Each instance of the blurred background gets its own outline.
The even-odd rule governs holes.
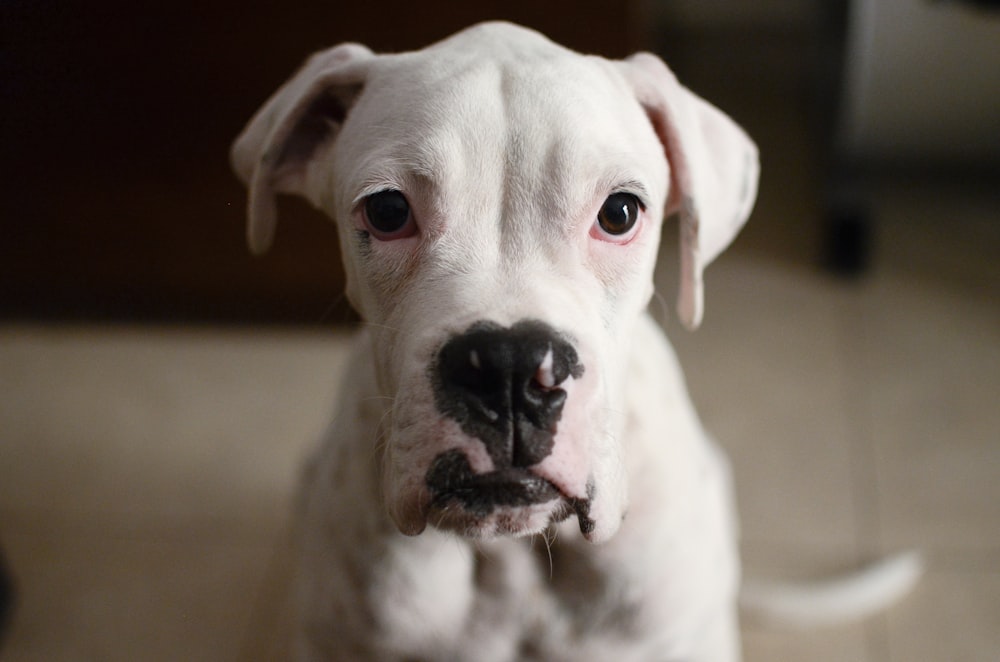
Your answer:
[[[504,17],[535,27],[574,49],[619,57],[642,48],[662,53],[689,85],[744,123],[761,144],[766,166],[761,204],[788,191],[786,173],[813,180],[799,212],[767,221],[781,227],[789,258],[810,262],[826,257],[847,270],[863,266],[869,245],[867,186],[884,165],[894,174],[938,178],[946,165],[964,178],[995,166],[1000,148],[1000,91],[996,17],[970,3],[905,0],[838,2],[771,0],[749,4],[725,0],[674,0],[422,3],[418,11],[409,2],[351,3],[178,3],[149,7],[123,2],[11,2],[2,5],[4,120],[2,125],[5,239],[0,245],[0,313],[8,318],[317,322],[329,319],[329,306],[340,299],[341,280],[334,229],[296,200],[286,200],[278,243],[266,260],[251,260],[241,245],[244,193],[227,168],[227,146],[260,103],[313,51],[349,39],[386,51],[415,49],[485,17]],[[767,252],[775,232],[755,221],[744,240]],[[768,113],[789,113],[791,122],[773,123]]]
[[[228,146],[259,105],[314,51],[342,41],[361,41],[378,52],[416,49],[479,20],[501,18],[525,24],[576,50],[618,57],[643,49],[662,55],[686,85],[734,117],[761,146],[762,178],[757,210],[731,250],[709,269],[706,325],[696,334],[683,333],[671,313],[675,260],[671,245],[662,252],[656,313],[676,344],[704,421],[735,459],[748,565],[755,574],[810,575],[904,547],[921,547],[933,560],[927,580],[910,600],[874,622],[817,633],[746,632],[749,660],[993,660],[1000,647],[1000,228],[1000,12],[987,0],[635,0],[296,2],[149,3],[6,0],[0,4],[0,545],[16,589],[17,609],[0,646],[0,660],[281,659],[285,581],[291,565],[287,522],[298,463],[327,421],[353,319],[342,296],[343,278],[334,226],[300,200],[283,199],[275,247],[265,258],[250,258],[244,243],[245,192],[228,168]]]

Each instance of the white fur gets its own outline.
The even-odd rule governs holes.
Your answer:
[[[688,399],[679,367],[662,333],[646,314],[663,217],[677,219],[682,234],[680,317],[693,328],[702,316],[701,270],[730,242],[751,211],[757,184],[757,148],[730,119],[680,85],[659,58],[645,53],[620,62],[573,53],[524,28],[494,22],[473,27],[421,51],[383,56],[351,43],[315,55],[254,117],[232,148],[233,166],[250,188],[248,236],[253,251],[265,251],[274,234],[277,192],[301,194],[339,225],[350,300],[366,322],[346,374],[338,413],[314,461],[305,489],[303,559],[299,582],[299,660],[575,660],[671,660],[733,662],[739,658],[736,604],[739,573],[727,462],[703,430]],[[482,444],[437,410],[428,373],[436,352],[448,338],[485,319],[506,327],[524,319],[540,320],[570,338],[585,370],[559,386],[568,394],[551,453],[529,469],[560,492],[562,499],[524,507],[504,506],[484,516],[434,504],[425,478],[432,461],[445,451],[460,450],[478,474],[495,469]],[[363,200],[385,189],[403,192],[418,227],[413,235],[388,241],[364,235]],[[604,199],[620,190],[636,195],[645,205],[636,232],[625,242],[609,241],[594,225]],[[589,498],[591,529],[564,517],[567,504]],[[551,355],[539,369],[539,382],[551,382]]]
[[[759,580],[745,581],[741,590],[740,601],[741,611],[752,623],[779,628],[813,628],[839,624],[873,614],[886,608],[912,590],[923,573],[924,562],[920,554],[911,551],[902,553],[877,561],[855,573],[834,578],[824,582],[797,585]]]

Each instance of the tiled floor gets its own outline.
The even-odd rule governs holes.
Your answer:
[[[1000,658],[1000,251],[1000,207],[996,196],[969,196],[964,190],[886,190],[878,197],[878,252],[872,273],[856,283],[840,282],[813,269],[815,174],[803,166],[801,122],[780,101],[741,119],[760,142],[786,146],[785,151],[764,149],[766,186],[744,238],[708,270],[706,324],[694,335],[683,331],[669,312],[661,316],[681,356],[696,403],[708,427],[733,456],[743,524],[744,553],[748,575],[807,577],[910,546],[926,550],[930,569],[914,595],[866,623],[816,631],[778,632],[746,628],[745,647],[748,662],[912,662],[991,661]],[[287,516],[300,459],[326,422],[346,348],[343,333],[306,330],[111,328],[11,325],[0,328],[0,538],[20,588],[20,601],[0,662],[236,660],[280,660],[284,592],[291,565]],[[666,301],[672,301],[673,255],[668,247],[658,279]]]

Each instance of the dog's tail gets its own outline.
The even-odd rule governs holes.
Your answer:
[[[740,603],[741,613],[750,624],[782,628],[809,628],[838,625],[865,618],[886,608],[904,596],[916,585],[924,570],[924,562],[920,552],[908,551],[879,560],[855,572],[823,581],[801,584],[746,580],[741,588]]]

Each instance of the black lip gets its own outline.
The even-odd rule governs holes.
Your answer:
[[[506,468],[483,474],[474,473],[465,454],[454,448],[442,454],[436,458],[427,474],[426,483],[434,496],[431,504],[444,508],[450,501],[458,501],[464,509],[478,516],[485,516],[497,507],[520,507],[540,504],[563,498],[562,494],[552,483],[524,469]]]

